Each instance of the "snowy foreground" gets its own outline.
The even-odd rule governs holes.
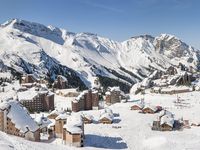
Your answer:
[[[177,95],[163,95],[155,94],[146,94],[145,96],[139,95],[131,97],[132,102],[125,103],[121,103],[110,106],[115,115],[115,119],[113,124],[109,125],[98,124],[97,122],[90,124],[85,125],[85,147],[81,148],[70,147],[62,144],[58,139],[52,141],[48,143],[36,142],[31,142],[18,137],[7,135],[1,132],[0,133],[0,150],[45,150],[55,150],[78,149],[89,150],[98,149],[120,149],[143,150],[200,150],[200,127],[191,127],[191,129],[185,129],[182,131],[170,131],[168,132],[152,131],[151,128],[152,121],[157,118],[158,114],[141,114],[136,111],[130,110],[130,106],[133,105],[135,100],[145,97],[145,102],[154,105],[160,105],[175,114],[175,119],[184,118],[182,119],[187,119],[192,123],[200,123],[200,103],[199,99],[200,95],[200,92],[192,92],[178,95],[182,99],[184,99],[184,105],[177,107],[174,105],[174,101],[177,99]],[[95,120],[99,119],[100,111],[93,110],[95,111],[86,111],[83,113],[92,114]]]

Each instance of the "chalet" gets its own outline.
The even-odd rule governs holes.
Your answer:
[[[34,119],[35,121],[38,125],[40,129],[40,136],[42,140],[48,140],[54,137],[55,137],[55,132],[54,134],[55,127],[55,120],[50,119],[46,117],[45,118],[43,114],[42,116],[38,116],[35,118]],[[53,124],[54,126],[52,126]]]
[[[157,107],[155,106],[146,105],[142,110],[143,113],[155,114],[153,113],[157,112]]]
[[[112,115],[108,113],[105,113],[101,114],[99,121],[100,123],[107,124],[112,124],[113,120],[113,115]]]
[[[81,116],[79,115],[74,115],[70,116],[67,120],[67,122],[63,127],[63,132],[62,139],[64,144],[70,145],[78,147],[83,147],[84,145],[84,124]]]
[[[160,111],[158,118],[158,120],[157,121],[153,121],[153,123],[152,130],[165,131],[172,131],[174,128],[174,123],[175,123],[174,119],[174,115],[170,112],[166,110],[161,110],[163,111]]]
[[[64,113],[64,111],[52,110],[54,111],[51,111],[49,115],[47,117],[50,119],[54,119],[60,114]]]
[[[142,103],[136,103],[138,104],[133,104],[135,105],[131,106],[131,110],[142,110],[144,108],[144,104]]]
[[[2,102],[0,105],[0,130],[9,134],[17,136],[23,137],[28,140],[35,141],[40,141],[40,129],[36,122],[32,119],[27,110],[18,102],[14,100],[10,100],[6,102]]]
[[[92,123],[93,119],[93,116],[92,115],[84,114],[82,115],[84,124],[88,124]]]
[[[174,122],[174,118],[168,115],[165,115],[161,117],[160,122],[161,131],[172,131],[173,129]]]
[[[105,108],[103,112],[102,111],[99,119],[99,122],[105,124],[112,124],[113,120],[114,120],[114,116],[112,110],[108,108]]]

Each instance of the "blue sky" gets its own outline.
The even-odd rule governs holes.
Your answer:
[[[18,18],[41,23],[47,25],[51,25],[63,28],[75,32],[90,32],[113,39],[113,40],[122,41],[134,36],[142,34],[149,34],[156,36],[162,33],[167,33],[175,35],[182,39],[184,41],[200,49],[200,0],[0,0],[0,22],[2,23],[11,18]]]

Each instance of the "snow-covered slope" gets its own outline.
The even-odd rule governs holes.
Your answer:
[[[78,78],[79,78],[84,82],[86,86],[92,86],[94,80],[97,75],[101,77],[107,77],[115,80],[117,85],[120,82],[129,87],[133,84],[141,80],[150,74],[150,72],[156,69],[163,70],[172,65],[177,65],[181,62],[188,67],[198,68],[199,60],[199,52],[186,44],[174,36],[165,34],[163,34],[155,38],[148,35],[134,37],[121,43],[89,33],[73,33],[66,30],[57,28],[50,26],[46,26],[39,24],[17,19],[14,19],[5,23],[0,26],[0,58],[6,66],[12,67],[18,71],[23,72],[36,73],[42,76],[49,74],[53,80],[58,73],[70,75],[71,71]],[[62,71],[64,66],[66,71]]]

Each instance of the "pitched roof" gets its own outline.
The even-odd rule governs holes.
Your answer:
[[[166,124],[170,126],[171,127],[173,127],[174,122],[174,118],[167,115],[163,115],[165,116],[162,116],[160,121],[160,125]]]
[[[27,109],[24,108],[19,102],[12,100],[13,101],[9,101],[8,103],[10,106],[9,113],[8,111],[7,117],[10,118],[13,123],[14,123],[16,128],[20,130],[20,132],[25,133],[29,130],[33,132],[34,132],[39,129],[39,126],[37,124],[31,117],[27,110]]]

